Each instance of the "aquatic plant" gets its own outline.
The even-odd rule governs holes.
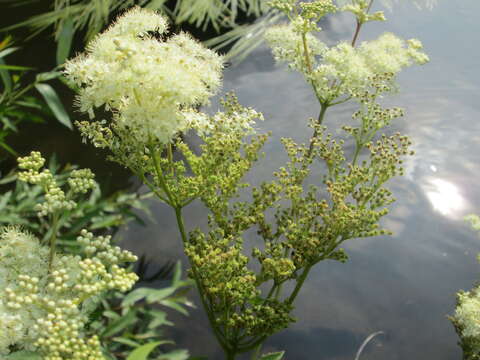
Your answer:
[[[164,18],[153,12],[136,8],[126,13],[88,46],[86,53],[66,63],[65,74],[81,89],[77,99],[80,109],[89,113],[92,120],[77,122],[82,135],[96,146],[111,150],[110,158],[131,170],[165,203],[174,210],[179,230],[191,267],[189,275],[195,282],[213,332],[227,359],[234,359],[238,354],[253,351],[253,359],[259,358],[262,343],[271,335],[287,327],[294,320],[291,314],[295,301],[313,266],[326,259],[344,261],[348,258],[341,246],[346,240],[388,234],[389,230],[380,228],[379,219],[388,213],[387,206],[395,200],[385,185],[392,177],[403,174],[403,158],[413,153],[409,150],[410,140],[401,134],[385,135],[380,132],[404,112],[398,108],[383,108],[379,99],[395,91],[395,77],[403,67],[428,62],[417,39],[405,41],[387,32],[376,40],[357,45],[361,28],[368,22],[385,20],[383,12],[370,13],[372,1],[355,0],[340,9],[329,0],[306,2],[291,0],[274,0],[269,5],[285,14],[290,23],[277,26],[268,31],[267,38],[278,61],[287,62],[290,68],[302,73],[317,97],[320,109],[318,119],[309,121],[313,134],[308,144],[298,144],[292,139],[282,139],[290,161],[274,173],[274,179],[252,188],[244,182],[244,176],[259,159],[268,134],[258,134],[254,125],[263,115],[241,105],[232,93],[222,102],[223,110],[211,116],[196,109],[206,103],[220,85],[221,58],[183,33],[167,37]],[[348,11],[355,16],[357,25],[352,40],[329,46],[319,41],[315,35],[319,19],[337,11]],[[355,142],[354,154],[347,151],[344,141],[335,139],[325,126],[328,109],[349,101],[357,103],[358,109],[352,116],[357,125],[341,127]],[[194,200],[200,200],[210,211],[208,233],[195,229],[187,233],[182,210]],[[199,151],[192,149],[181,137],[188,131],[196,132],[203,142]],[[250,254],[245,251],[245,231],[255,229],[259,237]],[[314,166],[320,167],[323,179],[307,187]],[[111,111],[111,120],[99,120],[97,109]],[[283,352],[261,358],[281,359]],[[240,193],[249,194],[248,200],[239,200]],[[173,159],[174,148],[181,157]]]

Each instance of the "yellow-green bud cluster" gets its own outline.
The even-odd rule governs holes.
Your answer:
[[[85,193],[92,189],[96,186],[96,182],[94,180],[94,175],[90,169],[81,169],[79,170],[74,170],[72,171],[68,180],[71,190],[75,193]]]
[[[48,169],[41,170],[45,163],[45,160],[38,151],[32,151],[29,156],[18,158],[19,169],[23,170],[18,172],[18,178],[22,181],[42,186],[45,192],[44,202],[37,204],[35,208],[39,216],[44,216],[74,209],[77,205],[73,198],[73,194],[84,194],[96,186],[94,179],[94,175],[89,169],[73,170],[70,175],[67,181],[69,185],[69,190],[67,194],[60,187]]]
[[[40,245],[37,239],[14,228],[8,228],[3,230],[0,246],[0,272],[4,286],[0,293],[0,324],[4,324],[9,339],[0,334],[0,354],[8,354],[10,347],[14,345],[19,349],[35,351],[40,354],[47,360],[97,360],[103,358],[98,337],[85,337],[84,329],[92,303],[102,292],[113,289],[123,291],[129,290],[138,278],[135,274],[119,266],[120,263],[133,261],[137,258],[130,253],[111,246],[108,238],[96,238],[84,230],[79,240],[82,246],[91,248],[84,259],[78,256],[56,254],[50,273],[48,267],[48,248]],[[19,251],[28,249],[38,251],[26,253]],[[17,320],[17,327],[12,326],[12,319]],[[19,244],[19,249],[13,248]]]

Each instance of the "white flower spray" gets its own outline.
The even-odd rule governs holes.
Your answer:
[[[113,122],[117,133],[125,132],[138,143],[145,143],[155,139],[163,144],[169,143],[176,134],[188,129],[188,118],[198,106],[206,104],[211,96],[215,94],[221,83],[222,58],[212,51],[204,47],[185,33],[168,36],[166,18],[150,10],[134,8],[123,15],[107,30],[88,45],[86,53],[66,63],[65,74],[81,89],[77,99],[81,111],[88,112],[93,119],[95,108],[103,107],[113,113]]]

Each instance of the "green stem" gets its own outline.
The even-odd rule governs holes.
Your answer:
[[[261,350],[262,346],[263,343],[261,343],[257,345],[254,350],[252,354],[251,360],[257,360],[259,355],[260,355]]]
[[[325,103],[320,103],[321,107],[320,108],[320,112],[317,121],[316,120],[317,127],[315,127],[314,132],[310,140],[309,151],[308,149],[307,157],[309,158],[312,156],[314,145],[315,140],[318,136],[318,126],[322,124],[324,120],[325,116],[327,110],[330,105]]]
[[[350,46],[355,47],[356,42],[358,38],[359,33],[362,26],[362,23],[357,19],[355,32]]]
[[[160,185],[165,192],[169,200],[169,204],[173,207],[175,208],[176,206],[176,202],[167,185],[160,165],[160,161],[158,152],[156,152],[154,146],[150,146],[149,149],[150,150],[153,161],[154,167],[156,171],[157,177],[160,184]]]
[[[355,47],[357,39],[363,23],[361,22],[357,19],[357,23],[356,28],[351,44],[352,47]],[[367,8],[366,14],[367,12],[367,15],[370,11],[374,0],[370,0],[370,2]]]
[[[357,141],[356,146],[355,152],[354,155],[352,162],[352,166],[355,166],[356,164],[357,159],[361,149],[363,148],[363,144],[362,144]]]
[[[182,206],[177,204],[165,180],[160,164],[159,154],[155,150],[153,145],[149,147],[160,186],[166,194],[169,200],[168,204],[174,209],[177,223],[181,236],[183,244],[186,245],[188,241],[187,233],[186,232],[182,214]],[[192,263],[190,262],[195,283],[198,289],[202,305],[206,313],[212,329],[217,340],[227,354],[232,351],[226,342],[221,333],[216,326],[215,321],[205,298],[202,286],[199,280],[199,277]]]
[[[56,245],[57,233],[59,221],[58,214],[54,214],[53,216],[52,225],[52,233],[50,238],[49,241],[50,250],[49,257],[48,272],[50,273],[52,272],[52,268],[55,255]]]
[[[203,288],[200,282],[198,274],[195,268],[190,261],[190,267],[191,265],[194,280],[198,289],[202,305],[206,313],[211,327],[217,340],[227,355],[228,356],[232,350],[228,346],[220,331],[218,329],[215,323],[215,320],[211,311],[204,296]],[[186,244],[188,240],[183,219],[182,212],[181,214],[182,208],[180,207],[174,207],[177,223],[184,245]],[[233,357],[227,357],[234,360],[235,352],[232,353]]]
[[[307,68],[308,74],[307,80],[311,85],[313,89],[318,100],[321,102],[321,98],[317,88],[314,81],[312,81],[310,77],[313,75],[313,67],[308,48],[306,36],[306,33],[302,33],[302,42],[304,50],[305,62]]]
[[[174,176],[173,158],[172,144],[170,142],[167,146],[167,155],[169,162],[169,163],[171,167],[171,175]]]
[[[310,265],[306,267],[298,280],[296,285],[292,293],[288,299],[287,302],[290,306],[292,304],[297,296],[307,277],[312,267],[312,265]]]
[[[36,82],[33,83],[28,85],[24,88],[15,94],[11,97],[10,102],[11,103],[33,88],[35,86]]]

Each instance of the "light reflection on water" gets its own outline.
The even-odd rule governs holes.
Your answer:
[[[466,201],[462,195],[458,186],[448,181],[438,178],[434,178],[429,180],[424,188],[424,191],[434,210],[445,216],[458,218],[462,218],[466,215],[464,211],[466,207]]]
[[[386,102],[407,108],[407,117],[394,124],[394,129],[410,135],[417,155],[407,162],[407,176],[393,180],[390,186],[398,200],[391,208],[391,213],[385,218],[384,225],[396,233],[391,237],[356,240],[347,244],[346,248],[351,258],[347,263],[325,262],[315,268],[298,299],[296,313],[298,322],[289,329],[271,338],[265,346],[266,350],[286,349],[288,360],[353,359],[357,348],[368,334],[382,329],[387,335],[376,338],[367,348],[361,359],[412,359],[435,360],[460,359],[456,336],[446,316],[453,311],[456,290],[470,288],[479,277],[480,265],[476,264],[475,254],[480,251],[480,241],[461,219],[469,212],[480,212],[480,97],[480,50],[476,47],[479,28],[474,14],[480,13],[480,3],[475,0],[456,2],[443,0],[431,11],[418,11],[410,2],[402,2],[388,15],[390,22],[366,26],[363,38],[372,38],[384,31],[391,31],[405,38],[416,37],[421,39],[432,60],[427,66],[407,70],[400,78],[401,92]],[[297,141],[306,141],[310,134],[305,124],[308,117],[316,117],[318,106],[301,77],[275,66],[267,50],[259,49],[246,61],[236,68],[229,69],[225,76],[225,91],[235,90],[241,102],[263,112],[266,120],[260,126],[261,130],[272,130],[274,135],[264,150],[270,157],[254,168],[248,180],[255,184],[270,177],[271,173],[284,163],[285,159],[279,139],[284,136],[291,136]],[[152,259],[184,258],[172,212],[162,204],[153,204],[156,221],[145,228],[133,225],[123,233],[127,246],[150,255]],[[214,338],[209,333],[205,317],[200,310],[194,310],[189,318],[173,315],[178,327],[173,330],[179,347],[188,347],[194,355],[207,354],[210,359],[223,357],[215,350]],[[345,38],[352,27],[351,18],[341,15],[323,27],[335,38]],[[332,132],[341,123],[348,120],[355,107],[352,103],[332,110],[328,124]],[[190,228],[206,225],[202,206],[195,203],[185,210]]]

